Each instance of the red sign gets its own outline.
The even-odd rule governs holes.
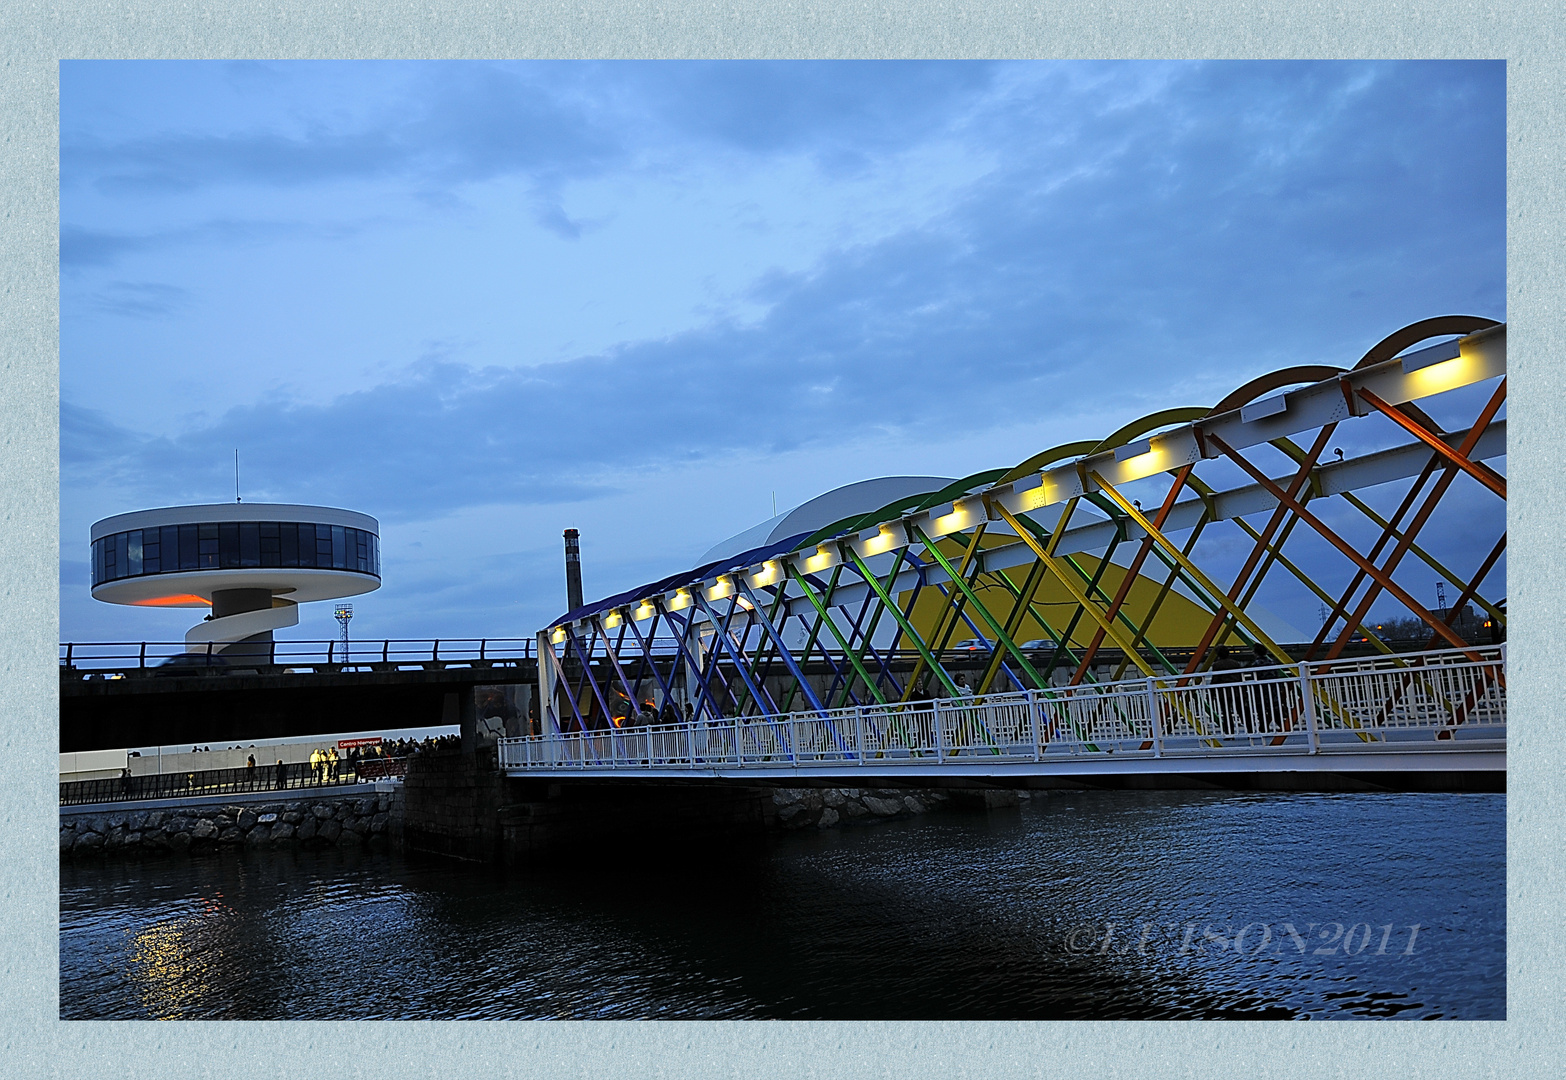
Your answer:
[[[372,745],[377,745],[383,742],[382,737],[370,737],[368,738],[350,739],[337,741],[337,748],[342,749]]]

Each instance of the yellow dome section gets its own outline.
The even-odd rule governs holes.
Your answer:
[[[1018,644],[1035,639],[1061,640],[1079,606],[1070,592],[1053,573],[1026,565],[982,574],[973,584],[973,591],[991,615]],[[1157,648],[1188,648],[1198,643],[1212,619],[1211,612],[1153,577],[1137,574],[1120,610],[1139,628],[1149,611],[1153,612],[1144,640]],[[934,587],[923,588],[908,618],[918,635],[933,648],[947,646],[976,636],[966,620],[952,617],[953,604]],[[1119,594],[1128,569],[1091,554],[1077,553],[1066,557],[1098,584],[1092,596],[1105,604]],[[1075,652],[1087,647],[1100,625],[1086,613],[1077,620],[1066,643]],[[941,553],[957,568],[968,548],[967,536],[937,540]],[[988,534],[980,539],[981,550],[1016,542],[1016,536]],[[993,634],[978,611],[966,612],[983,637],[993,639]],[[899,604],[906,610],[911,591],[899,594]],[[897,648],[913,649],[912,642],[899,641]],[[1114,648],[1114,642],[1106,638],[1100,648]],[[1129,635],[1135,633],[1122,621],[1119,626]],[[1164,570],[1162,562],[1149,558],[1153,566]],[[1018,598],[1026,588],[1029,595]]]

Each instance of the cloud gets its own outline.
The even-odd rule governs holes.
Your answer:
[[[62,269],[71,271],[114,264],[126,257],[178,245],[210,243],[232,246],[270,242],[286,238],[303,237],[323,241],[343,240],[365,228],[363,222],[321,224],[272,220],[245,220],[221,218],[190,225],[133,233],[65,225],[61,226],[59,258]]]
[[[1043,449],[1087,415],[1132,418],[1165,406],[1209,404],[1259,372],[1296,363],[1350,363],[1386,333],[1417,319],[1456,311],[1505,318],[1504,68],[1497,64],[1222,64],[998,68],[839,69],[803,80],[795,68],[701,65],[476,70],[438,83],[408,118],[350,138],[327,129],[251,145],[191,137],[176,151],[184,176],[206,183],[304,184],[357,173],[409,177],[432,197],[467,178],[526,175],[538,217],[566,237],[581,232],[559,198],[571,178],[636,167],[660,131],[752,156],[807,153],[831,170],[935,136],[983,148],[994,164],[944,209],[873,242],[829,250],[805,270],[762,274],[747,293],[762,314],[744,323],[722,321],[562,362],[523,368],[463,364],[460,349],[425,356],[380,382],[320,404],[274,395],[160,438],[62,400],[62,471],[67,490],[113,489],[131,505],[204,500],[230,489],[233,447],[244,451],[247,498],[360,506],[390,522],[430,519],[471,507],[552,505],[615,499],[628,523],[668,508],[642,506],[638,490],[661,469],[824,447],[851,447],[866,476],[900,471],[897,459],[862,449],[961,435],[982,449],[998,429],[1038,424]],[[258,238],[276,226],[226,221],[157,232],[63,229],[61,266],[102,265],[152,247],[219,236]],[[161,176],[150,147],[134,139],[91,163],[98,177]],[[183,299],[121,282],[120,303],[151,309]],[[644,133],[626,132],[623,116],[655,116]],[[430,580],[433,596],[462,586]],[[453,593],[453,610],[482,600]]]
[[[188,306],[190,295],[188,290],[171,285],[146,282],[141,283],[117,281],[89,297],[89,304],[98,310],[111,314],[137,318],[157,318],[171,315]]]
[[[1464,98],[1395,112],[1386,99],[1405,100],[1421,89],[1419,66],[1397,68],[1351,91],[1344,78],[1295,81],[1214,65],[1192,74],[1180,93],[1117,109],[1079,153],[1093,168],[1049,183],[1050,149],[1017,157],[931,226],[832,254],[809,272],[770,275],[754,289],[768,313],[752,326],[721,324],[576,360],[520,370],[468,367],[448,357],[421,360],[397,379],[317,406],[274,400],[233,410],[211,425],[171,440],[141,443],[128,431],[101,440],[108,457],[140,455],[146,476],[178,475],[225,447],[260,446],[275,484],[322,494],[340,485],[322,463],[359,457],[374,462],[380,501],[414,515],[491,501],[560,502],[619,488],[640,470],[741,451],[781,451],[936,425],[973,429],[1067,417],[1085,400],[1134,415],[1175,404],[1207,404],[1252,375],[1292,362],[1351,362],[1376,339],[1405,323],[1485,299],[1483,314],[1501,316],[1504,280],[1501,154],[1452,155],[1450,139],[1481,149],[1499,126],[1499,97],[1485,111]],[[94,458],[106,421],[75,418],[63,430],[73,453]],[[1206,397],[1171,400],[1174,389]]]

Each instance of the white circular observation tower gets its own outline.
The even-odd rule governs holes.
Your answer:
[[[91,528],[92,597],[109,603],[158,608],[211,608],[210,617],[186,632],[187,645],[211,645],[213,652],[260,653],[266,650],[240,646],[265,645],[269,650],[273,630],[297,624],[299,603],[338,599],[372,591],[380,586],[379,525],[374,517],[348,510],[307,505],[226,503],[160,508],[117,515],[97,521]]]

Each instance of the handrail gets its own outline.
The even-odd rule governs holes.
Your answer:
[[[558,733],[500,740],[500,764],[509,770],[692,768],[854,768],[895,758],[899,769],[934,770],[955,762],[1036,761],[1113,754],[1167,758],[1242,754],[1257,755],[1505,748],[1505,647],[1487,647],[1313,662],[1205,673],[1192,680],[1147,678],[970,697],[763,715]]]
[[[355,765],[342,758],[334,771],[305,762],[205,770],[192,770],[66,782],[59,783],[60,806],[65,806],[203,796],[215,796],[256,792],[332,789],[406,774],[407,758],[363,758]]]
[[[249,667],[275,669],[328,667],[334,670],[357,668],[387,670],[399,667],[415,668],[506,665],[536,659],[536,637],[519,638],[411,639],[379,639],[351,642],[344,653],[340,639],[271,642],[265,655],[252,655],[235,648],[226,653],[209,642],[193,654],[214,657],[211,667]],[[63,673],[140,672],[156,669],[174,657],[192,654],[193,650],[184,642],[137,641],[71,642],[60,643],[60,666]]]

